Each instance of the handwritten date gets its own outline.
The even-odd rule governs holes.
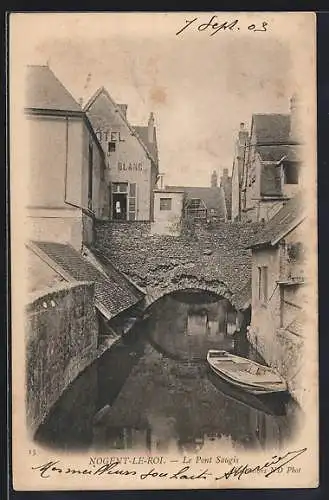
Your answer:
[[[219,21],[217,15],[213,15],[208,22],[198,24],[198,17],[191,20],[186,20],[185,23],[186,23],[176,34],[177,36],[182,34],[186,29],[196,28],[198,32],[206,31],[212,36],[216,34],[220,31],[240,31],[240,23],[238,19],[231,21]],[[268,31],[268,22],[263,21],[259,24],[255,24],[253,23],[246,26],[246,31],[257,32],[264,32]]]

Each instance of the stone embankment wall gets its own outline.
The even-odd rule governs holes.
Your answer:
[[[48,414],[50,409],[70,383],[74,380],[81,371],[94,360],[97,354],[97,342],[98,332],[96,314],[94,303],[94,283],[89,283],[81,283],[60,285],[32,299],[26,309],[26,412],[28,429],[33,433]]]
[[[151,223],[145,222],[124,222],[102,221],[96,224],[96,248],[107,257],[136,284],[146,290],[149,302],[153,302],[158,298],[172,291],[187,288],[197,288],[214,292],[230,300],[238,309],[241,305],[241,291],[250,286],[251,272],[251,252],[246,247],[255,233],[260,228],[260,224],[244,223],[219,223],[214,227],[196,226],[183,231],[181,236],[151,235]]]
[[[251,343],[263,358],[268,365],[276,369],[283,377],[287,381],[288,389],[291,394],[300,405],[304,407],[303,403],[305,395],[305,389],[301,381],[301,376],[304,353],[304,339],[300,336],[295,335],[283,329],[278,329],[272,337],[270,342],[268,338],[262,331],[257,332],[252,329],[248,333],[248,338]]]

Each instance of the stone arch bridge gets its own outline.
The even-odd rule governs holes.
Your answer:
[[[191,289],[199,289],[227,298],[237,310],[242,310],[249,305],[251,296],[251,251],[247,248],[256,233],[261,227],[259,223],[221,223],[213,227],[198,226],[192,233],[176,236],[151,235],[151,222],[124,222],[98,221],[96,225],[96,240],[95,249],[97,253],[110,262],[145,292],[147,305],[172,292]]]

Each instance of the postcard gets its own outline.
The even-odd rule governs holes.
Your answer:
[[[319,485],[317,265],[316,44],[316,20],[313,12],[199,12],[165,13],[10,13],[9,36],[12,351],[12,442],[13,486],[15,490],[108,490],[268,488],[315,488]]]

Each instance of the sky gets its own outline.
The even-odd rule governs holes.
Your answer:
[[[296,87],[295,55],[297,48],[293,36],[282,36],[279,25],[269,34],[244,32],[238,36],[228,32],[211,35],[187,28],[179,37],[174,34],[192,14],[184,13],[172,17],[169,13],[159,16],[134,14],[127,17],[105,14],[101,22],[89,14],[80,24],[72,18],[52,18],[48,25],[40,28],[31,51],[26,56],[28,64],[48,64],[57,76],[76,99],[82,98],[84,102],[101,86],[106,87],[116,103],[124,103],[128,105],[127,117],[132,125],[146,125],[150,111],[154,113],[156,121],[161,172],[165,174],[165,184],[209,186],[211,173],[214,169],[220,174],[223,168],[232,169],[235,138],[241,121],[250,128],[252,113],[289,112],[289,100]],[[207,12],[193,16],[208,22],[210,16]]]

